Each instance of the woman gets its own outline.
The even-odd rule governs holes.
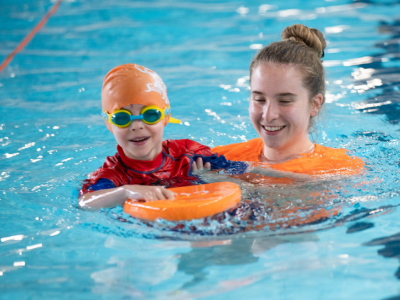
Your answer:
[[[364,164],[360,159],[350,157],[345,149],[337,149],[325,147],[311,142],[308,133],[325,100],[325,87],[324,70],[321,59],[323,58],[326,45],[325,39],[320,31],[298,24],[284,28],[282,35],[282,41],[273,43],[266,47],[255,57],[250,66],[250,77],[251,93],[249,113],[253,126],[260,137],[247,142],[216,147],[211,150],[231,160],[258,162],[266,168],[265,164],[275,170],[306,174],[314,176],[324,174],[334,175],[339,174],[348,175],[358,173],[363,169]]]
[[[252,162],[257,168],[249,168],[250,173],[230,176],[240,179],[237,183],[241,185],[246,199],[227,212],[238,220],[244,220],[243,230],[263,228],[267,225],[272,229],[312,223],[332,218],[341,211],[341,207],[333,206],[331,200],[336,197],[332,191],[324,185],[319,185],[321,176],[358,174],[365,168],[362,159],[349,156],[346,149],[336,149],[315,144],[308,137],[314,121],[325,101],[325,88],[324,69],[322,63],[326,42],[320,31],[297,24],[283,29],[282,41],[273,43],[261,50],[250,65],[250,78],[251,92],[249,112],[252,123],[259,137],[246,142],[215,147],[211,151],[225,156],[227,160]],[[220,174],[204,173],[204,180],[215,181],[221,180]],[[212,218],[224,220],[225,214],[218,214]],[[253,228],[247,221],[256,221]],[[242,228],[240,222],[235,228]],[[247,189],[247,183],[253,184]],[[197,165],[201,168],[201,162]]]

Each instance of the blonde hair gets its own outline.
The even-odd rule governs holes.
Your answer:
[[[311,29],[301,24],[297,24],[285,28],[281,35],[282,41],[275,42],[264,48],[259,52],[253,60],[250,66],[250,81],[254,69],[261,64],[266,63],[286,64],[298,66],[303,77],[303,86],[308,90],[310,101],[318,94],[322,94],[323,98],[322,105],[325,101],[325,79],[324,70],[321,59],[324,55],[324,51],[326,47],[326,43],[322,33],[316,29]]]

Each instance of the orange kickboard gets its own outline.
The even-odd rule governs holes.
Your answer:
[[[168,189],[175,193],[175,200],[161,200],[149,202],[140,202],[130,199],[125,202],[124,207],[124,211],[134,217],[153,221],[158,218],[161,218],[170,221],[190,220],[207,217],[219,213],[232,207],[241,200],[241,191],[237,184],[230,182],[218,182],[215,183],[174,188]]]

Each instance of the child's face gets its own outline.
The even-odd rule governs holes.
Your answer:
[[[155,124],[151,125],[147,124],[140,120],[134,120],[127,128],[121,128],[113,124],[112,125],[113,133],[117,142],[122,148],[126,156],[132,159],[139,160],[152,160],[162,151],[162,139],[164,127],[164,122],[162,120]],[[133,104],[120,108],[130,111],[134,115],[139,115],[141,110],[145,106],[140,104]]]

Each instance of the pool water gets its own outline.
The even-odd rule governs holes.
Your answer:
[[[66,0],[31,41],[0,74],[0,239],[0,299],[380,299],[400,299],[400,232],[399,227],[400,179],[400,1],[268,1],[145,1],[82,1]],[[257,136],[248,117],[249,93],[248,65],[261,46],[279,39],[282,29],[297,22],[320,29],[326,37],[328,44],[324,60],[327,84],[327,102],[313,137],[320,144],[348,149],[367,163],[367,169],[364,175],[350,178],[326,178],[305,184],[288,187],[243,186],[245,205],[259,204],[258,215],[240,219],[224,214],[207,221],[200,220],[178,224],[159,220],[152,225],[130,218],[119,209],[88,212],[77,209],[77,196],[82,180],[101,165],[106,157],[115,153],[116,142],[101,120],[100,91],[103,77],[114,66],[125,63],[137,63],[156,71],[167,85],[173,116],[184,121],[183,125],[167,125],[165,139],[190,138],[210,146],[246,141]],[[9,55],[52,6],[55,2],[19,0],[0,4],[0,61]],[[300,195],[318,192],[317,200]],[[312,218],[320,211],[325,213],[325,218]],[[265,198],[273,199],[272,204],[262,206]]]

